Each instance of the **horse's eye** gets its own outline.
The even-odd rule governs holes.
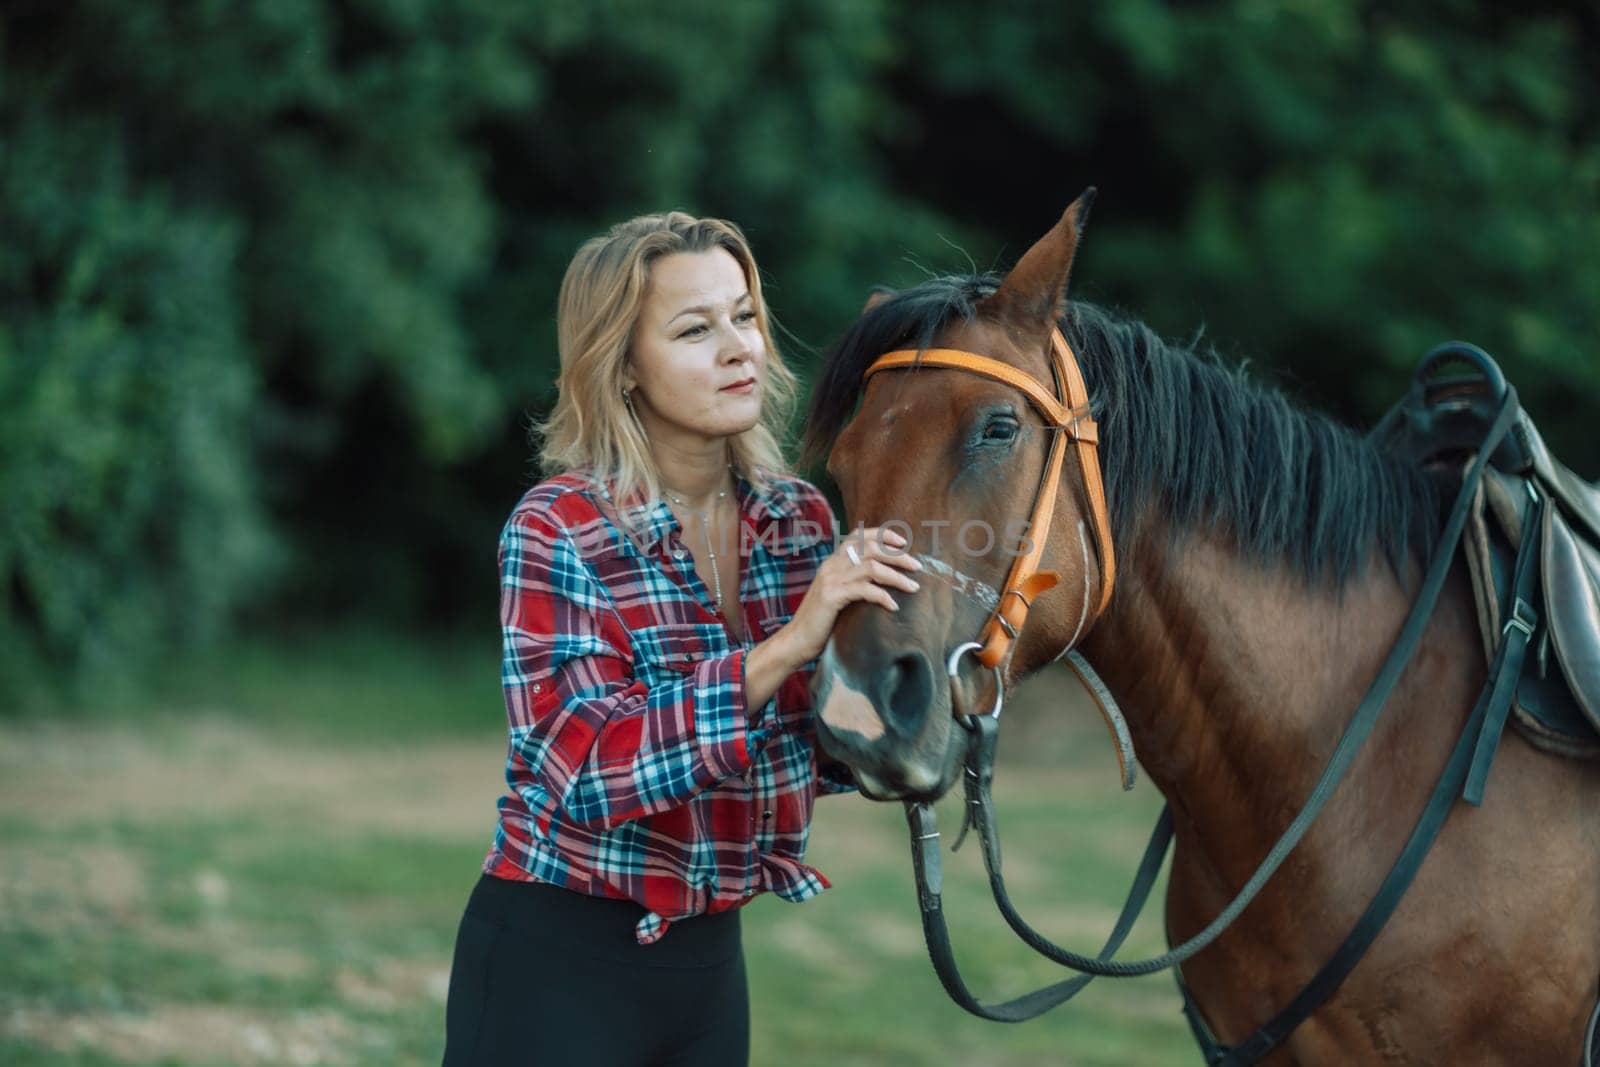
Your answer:
[[[1001,418],[989,422],[985,428],[982,437],[984,443],[1005,443],[1013,440],[1017,433],[1018,425],[1013,419]]]

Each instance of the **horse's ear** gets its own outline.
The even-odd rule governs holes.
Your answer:
[[[860,314],[865,314],[897,294],[897,290],[881,285],[877,285],[872,287]]]
[[[1007,276],[990,301],[1003,317],[1020,326],[1031,329],[1042,323],[1055,324],[1063,313],[1068,280],[1081,233],[1096,195],[1096,189],[1090,186],[1068,207],[1054,227],[1029,249]]]

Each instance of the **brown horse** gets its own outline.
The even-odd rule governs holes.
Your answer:
[[[931,576],[893,612],[861,603],[842,612],[815,679],[820,743],[877,799],[938,798],[958,779],[967,737],[953,713],[992,706],[995,684],[1011,686],[1076,644],[1125,713],[1139,761],[1171,805],[1176,833],[1165,920],[1174,939],[1190,937],[1225,907],[1295,815],[1401,627],[1440,525],[1439,490],[1420,469],[1378,452],[1370,442],[1202,355],[1164,343],[1143,325],[1064,297],[1081,226],[1076,203],[1002,281],[986,276],[938,279],[874,302],[830,355],[814,394],[805,446],[838,483],[850,524],[902,523]],[[1480,808],[1457,803],[1393,918],[1337,992],[1282,1044],[1271,1062],[1576,1064],[1600,969],[1600,766],[1543,755],[1508,730]],[[1242,1039],[1292,998],[1344,939],[1403,847],[1486,676],[1470,591],[1458,562],[1384,716],[1319,820],[1235,925],[1181,969],[1205,1020],[1224,1043]],[[1041,563],[1062,579],[1039,597],[997,674],[967,660],[947,682],[944,664],[989,618],[1045,466],[1051,435],[1013,384],[932,365],[862,378],[867,367],[890,349],[955,349],[1008,363],[1049,387],[1050,330],[1057,325],[1079,358],[1097,422],[1117,568],[1114,595],[1098,618],[1092,612],[1105,575],[1078,455],[1068,451]]]

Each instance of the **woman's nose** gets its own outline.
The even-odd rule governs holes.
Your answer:
[[[742,330],[730,329],[727,333],[725,342],[722,351],[723,360],[730,364],[751,361],[754,357],[754,343]]]

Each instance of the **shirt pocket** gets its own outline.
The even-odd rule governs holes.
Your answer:
[[[697,663],[714,654],[714,646],[708,638],[708,626],[694,623],[669,623],[632,630],[631,635],[635,657],[635,674],[649,686],[680,681],[694,672]]]

